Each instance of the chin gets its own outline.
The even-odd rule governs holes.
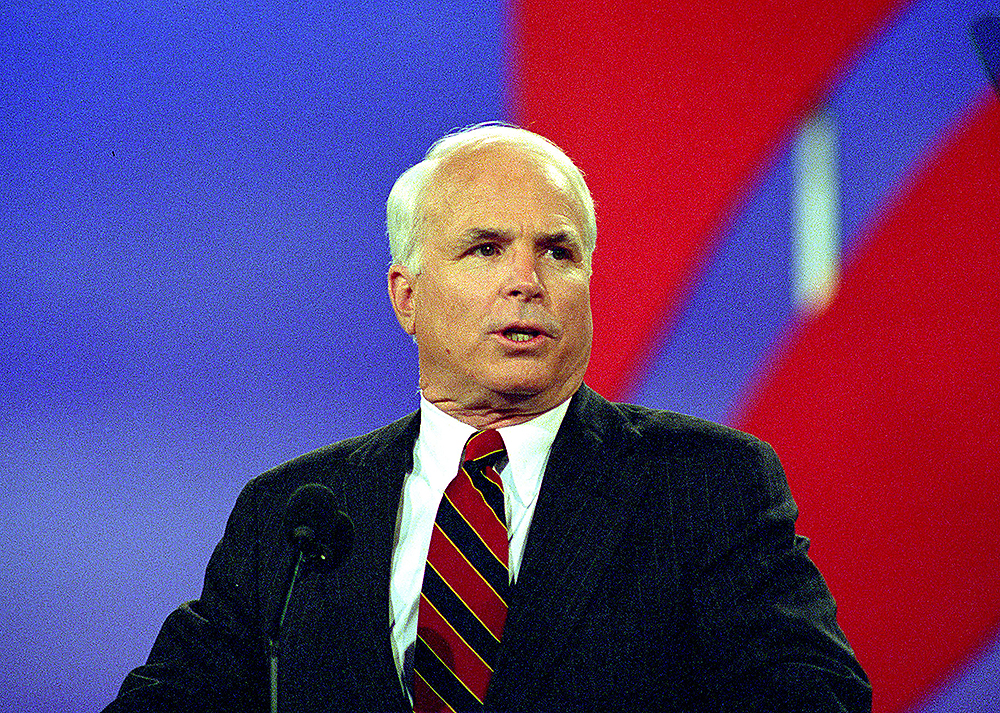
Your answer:
[[[480,363],[479,378],[474,377],[480,388],[499,395],[513,403],[522,403],[533,400],[540,406],[544,407],[549,400],[553,406],[574,392],[582,380],[582,372],[570,369],[562,369],[541,360],[511,360],[499,363],[485,364]]]
[[[492,392],[499,394],[512,401],[522,402],[538,397],[553,396],[563,390],[565,382],[558,382],[552,379],[551,375],[524,375],[517,377],[506,374],[506,378],[502,377],[485,384]]]
[[[529,398],[545,391],[551,384],[547,380],[541,379],[509,378],[500,377],[495,379],[491,379],[481,382],[488,391],[520,399]]]

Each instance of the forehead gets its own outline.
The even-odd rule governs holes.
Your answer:
[[[581,224],[582,207],[568,180],[550,160],[514,145],[497,143],[461,149],[442,161],[431,176],[423,201],[426,218],[432,222],[460,222],[473,221],[570,223],[579,231]]]

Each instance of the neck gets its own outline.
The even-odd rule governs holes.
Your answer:
[[[445,413],[458,420],[479,430],[502,428],[527,422],[559,405],[562,401],[550,404],[548,400],[540,401],[534,398],[514,399],[508,397],[491,399],[480,402],[463,402],[435,394],[431,390],[425,389],[422,394],[428,401]]]

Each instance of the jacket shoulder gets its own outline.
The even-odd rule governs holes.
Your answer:
[[[649,439],[669,439],[675,443],[687,443],[705,445],[716,445],[721,447],[746,448],[754,450],[769,446],[755,436],[728,426],[697,417],[667,410],[654,409],[638,405],[621,403],[615,405],[632,428],[641,435]]]
[[[749,501],[782,500],[787,497],[787,483],[779,459],[770,445],[752,435],[727,426],[689,415],[632,404],[609,402],[588,389],[581,400],[578,413],[582,423],[593,432],[603,449],[642,465],[637,471],[644,472],[652,467],[650,487],[655,491],[666,489],[692,489],[724,495],[727,500],[731,497],[743,497]]]
[[[721,450],[733,457],[743,451],[750,453],[772,452],[768,444],[752,435],[724,425],[690,415],[633,404],[611,402],[589,390],[583,396],[580,409],[582,419],[598,431],[611,437],[616,429],[621,429],[636,438],[647,448],[668,450],[674,453],[692,452],[703,453]]]
[[[374,431],[326,445],[291,459],[262,473],[248,482],[243,491],[243,496],[254,494],[265,499],[270,496],[287,497],[300,485],[315,482],[324,484],[339,492],[345,474],[367,466],[373,460],[391,458],[410,459],[419,424],[418,413],[414,412]]]

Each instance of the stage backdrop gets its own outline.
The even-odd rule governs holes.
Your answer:
[[[608,397],[696,414],[741,427],[772,442],[785,464],[812,550],[840,605],[841,622],[873,681],[878,712],[1000,711],[997,415],[1000,411],[1000,230],[1000,110],[968,36],[970,21],[999,7],[988,0],[866,0],[837,4],[812,0],[605,2],[429,3],[211,2],[42,2],[8,2],[0,23],[0,191],[2,368],[0,372],[0,509],[5,535],[0,708],[27,713],[98,710],[110,700],[127,671],[143,661],[163,619],[179,602],[198,596],[203,569],[239,490],[254,475],[305,450],[380,426],[417,406],[414,345],[399,331],[385,297],[384,199],[394,178],[447,130],[492,118],[515,121],[555,139],[584,169],[597,201],[599,233],[592,290],[597,334],[588,383]]]

